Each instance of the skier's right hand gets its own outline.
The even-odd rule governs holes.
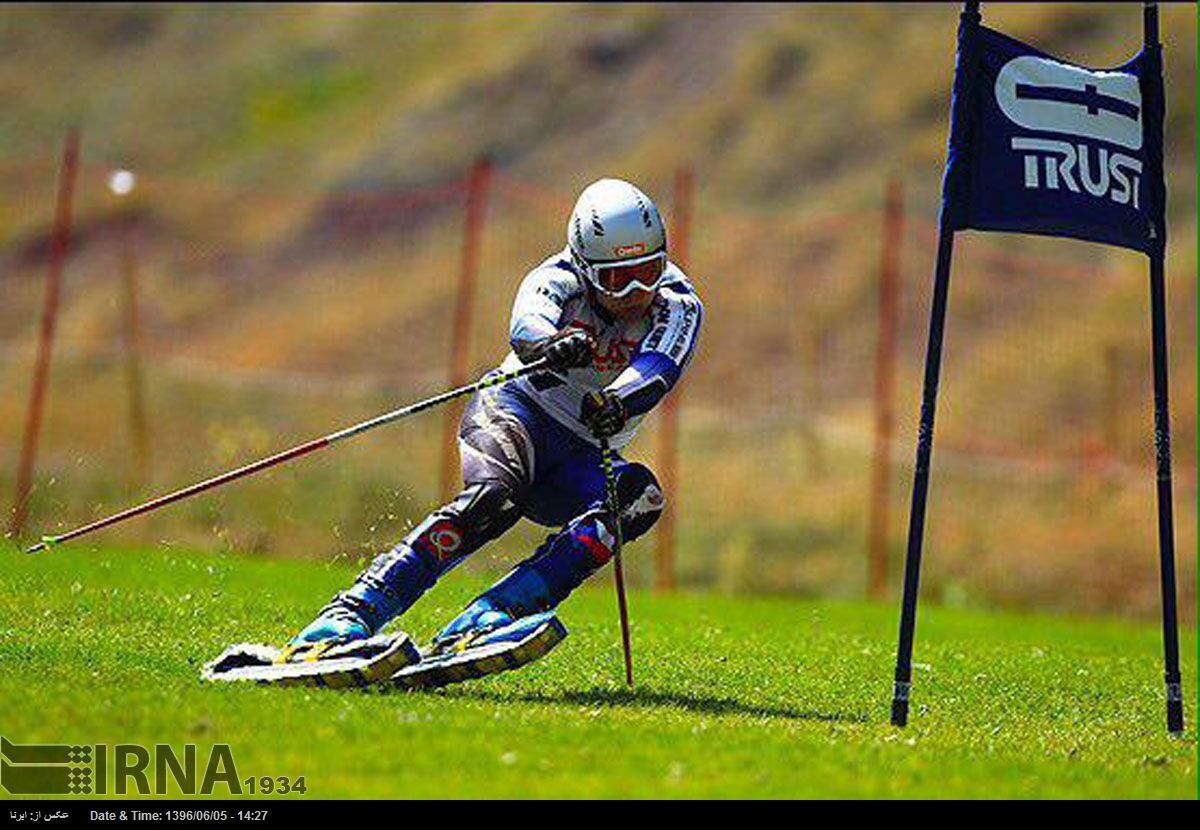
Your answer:
[[[586,367],[593,361],[594,344],[590,335],[583,330],[571,328],[558,333],[546,339],[543,343],[540,356],[546,359],[551,369],[557,371]]]

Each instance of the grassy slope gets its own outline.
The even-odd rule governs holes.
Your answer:
[[[1195,712],[1190,703],[1188,739],[1173,741],[1163,733],[1158,633],[1153,627],[1104,621],[971,613],[930,606],[921,617],[914,724],[900,733],[885,723],[896,612],[889,606],[695,596],[632,596],[638,689],[632,696],[621,689],[614,602],[607,581],[574,597],[562,613],[573,635],[545,661],[523,672],[434,694],[411,695],[204,687],[195,679],[198,665],[232,640],[274,638],[295,627],[350,575],[344,567],[159,550],[91,549],[81,547],[33,559],[10,550],[0,583],[0,713],[0,732],[18,741],[185,743],[231,743],[241,775],[305,775],[310,796],[1012,796],[1191,797],[1196,794]],[[470,574],[457,574],[415,610],[409,625],[424,638],[476,588]],[[1183,638],[1188,695],[1196,691],[1195,636]]]

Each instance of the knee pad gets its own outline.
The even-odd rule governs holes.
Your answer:
[[[520,564],[478,599],[474,608],[485,610],[499,609],[517,617],[555,607],[580,584],[612,557],[615,545],[611,518],[602,502],[595,504],[548,539],[531,557]],[[661,514],[665,501],[655,476],[644,464],[624,464],[617,472],[616,486],[621,516],[622,541],[629,542],[648,531]]]
[[[622,539],[626,542],[632,541],[649,531],[661,514],[665,505],[665,498],[656,478],[649,468],[639,463],[630,463],[621,467],[616,474],[616,487],[621,516]]]
[[[511,487],[499,480],[487,480],[467,484],[454,500],[435,511],[405,537],[404,543],[446,565],[473,552],[505,532],[516,522],[520,515]]]
[[[499,482],[478,482],[467,485],[456,499],[431,514],[420,524],[414,528],[392,549],[376,557],[346,594],[367,606],[363,615],[374,630],[409,607],[446,572],[484,544],[500,535],[517,521],[521,513],[511,498],[511,489]]]
[[[555,607],[590,575],[609,561],[613,555],[615,544],[611,517],[602,504],[596,504],[551,536],[531,557],[520,564],[482,596],[474,607],[478,610],[499,609],[518,617]],[[665,502],[657,481],[648,468],[639,464],[627,464],[617,474],[617,491],[621,517],[622,542],[632,541],[650,529],[661,513]]]

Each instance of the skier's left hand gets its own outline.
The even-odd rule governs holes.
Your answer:
[[[583,399],[580,416],[581,422],[598,438],[607,438],[617,434],[624,428],[627,418],[625,407],[621,399],[616,393],[606,390],[599,390],[588,393]]]

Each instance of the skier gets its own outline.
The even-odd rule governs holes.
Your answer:
[[[606,505],[599,439],[607,438],[615,451],[631,441],[642,418],[674,387],[692,359],[703,318],[703,307],[687,276],[669,260],[665,227],[653,201],[635,186],[617,179],[601,179],[583,190],[568,220],[566,247],[534,268],[519,286],[510,322],[511,351],[499,371],[545,357],[550,369],[476,394],[464,409],[459,435],[464,490],[410,531],[391,551],[380,554],[347,591],[340,592],[291,642],[294,647],[367,638],[410,607],[439,577],[486,543],[501,536],[523,516],[543,526],[560,527],[535,552],[474,601],[435,638],[433,652],[445,651],[529,615],[552,609],[612,557],[615,528]],[[663,509],[664,497],[650,468],[618,457],[614,463],[624,542],[638,538],[650,529]]]

